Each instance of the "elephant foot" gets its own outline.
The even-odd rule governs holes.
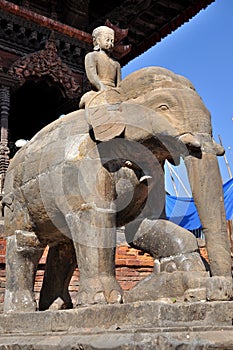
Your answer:
[[[120,286],[117,282],[114,277],[104,276],[99,277],[94,277],[85,279],[81,281],[80,287],[77,298],[77,306],[81,306],[96,304],[109,304],[122,303],[123,292]]]
[[[15,233],[7,238],[6,270],[6,287],[4,305],[4,312],[32,312],[36,310],[36,304],[34,294],[34,289],[35,271],[40,258],[42,255],[44,248],[39,241],[35,233],[33,232],[21,230],[16,230]]]
[[[20,312],[32,312],[36,311],[36,302],[34,298],[32,297],[31,293],[26,290],[22,290],[12,291],[6,290],[5,292],[4,313],[8,313],[12,312],[16,313]]]
[[[199,253],[197,252],[190,252],[192,253],[180,254],[174,256],[163,258],[160,261],[160,271],[170,272],[179,271],[183,271],[206,272],[206,269],[204,264]]]

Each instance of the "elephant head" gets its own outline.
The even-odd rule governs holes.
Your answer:
[[[124,79],[121,83],[122,94],[126,96],[127,102],[143,105],[155,111],[160,117],[168,122],[172,130],[164,130],[169,136],[172,132],[174,136],[178,136],[186,144],[197,149],[204,146],[211,148],[214,152],[223,154],[224,150],[220,148],[220,146],[213,142],[212,135],[212,127],[210,114],[191,82],[186,78],[176,74],[164,68],[158,67],[150,67],[139,70],[133,73]],[[208,141],[208,146],[203,144]],[[157,124],[155,119],[155,130]]]
[[[128,76],[121,83],[121,88],[127,99],[128,103],[143,105],[151,109],[161,118],[154,121],[154,130],[156,130],[156,122],[160,123],[160,119],[165,119],[172,128],[165,130],[166,134],[174,136],[187,145],[188,152],[184,153],[184,158],[194,199],[202,225],[206,240],[206,243],[211,270],[212,275],[222,275],[231,276],[231,262],[229,242],[227,233],[225,212],[224,208],[221,177],[216,156],[224,155],[224,149],[219,145],[213,139],[210,113],[205,106],[202,100],[189,80],[164,68],[158,67],[150,67],[138,71]]]

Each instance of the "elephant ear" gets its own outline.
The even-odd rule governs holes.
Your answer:
[[[125,128],[125,127],[121,103],[115,104],[107,104],[96,106],[90,107],[87,109],[89,122],[92,126],[95,138],[98,141],[108,141],[122,134]]]

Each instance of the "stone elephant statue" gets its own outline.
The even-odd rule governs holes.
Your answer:
[[[221,181],[216,156],[223,150],[213,141],[209,113],[198,95],[188,80],[162,68],[151,67],[139,71],[124,79],[118,89],[98,94],[94,103],[84,110],[77,110],[51,123],[34,136],[13,158],[7,172],[4,189],[5,195],[3,199],[7,240],[6,268],[7,274],[4,310],[8,312],[34,311],[36,307],[33,292],[36,268],[45,247],[49,245],[47,264],[39,304],[39,310],[47,309],[57,297],[61,297],[66,308],[72,308],[72,303],[68,290],[69,282],[77,262],[80,273],[80,284],[76,305],[86,305],[96,303],[122,303],[123,293],[115,278],[115,265],[116,227],[125,225],[126,236],[129,243],[136,247],[149,252],[160,262],[162,270],[169,269],[167,262],[172,255],[177,257],[171,268],[206,275],[206,269],[200,257],[195,237],[188,231],[166,220],[164,177],[163,167],[166,159],[176,165],[182,155],[185,159],[195,200],[206,237],[211,272],[213,276],[231,277],[231,259],[225,221]]]

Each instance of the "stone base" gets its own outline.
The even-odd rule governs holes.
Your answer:
[[[159,302],[151,302],[137,302],[129,304],[115,305],[97,305],[90,307],[84,307],[73,310],[53,311],[0,315],[0,350],[21,350],[64,349],[68,350],[111,349],[127,350],[132,349],[157,349],[161,350],[174,349],[233,349],[233,328],[232,324],[233,312],[233,302],[178,303],[170,304]]]

